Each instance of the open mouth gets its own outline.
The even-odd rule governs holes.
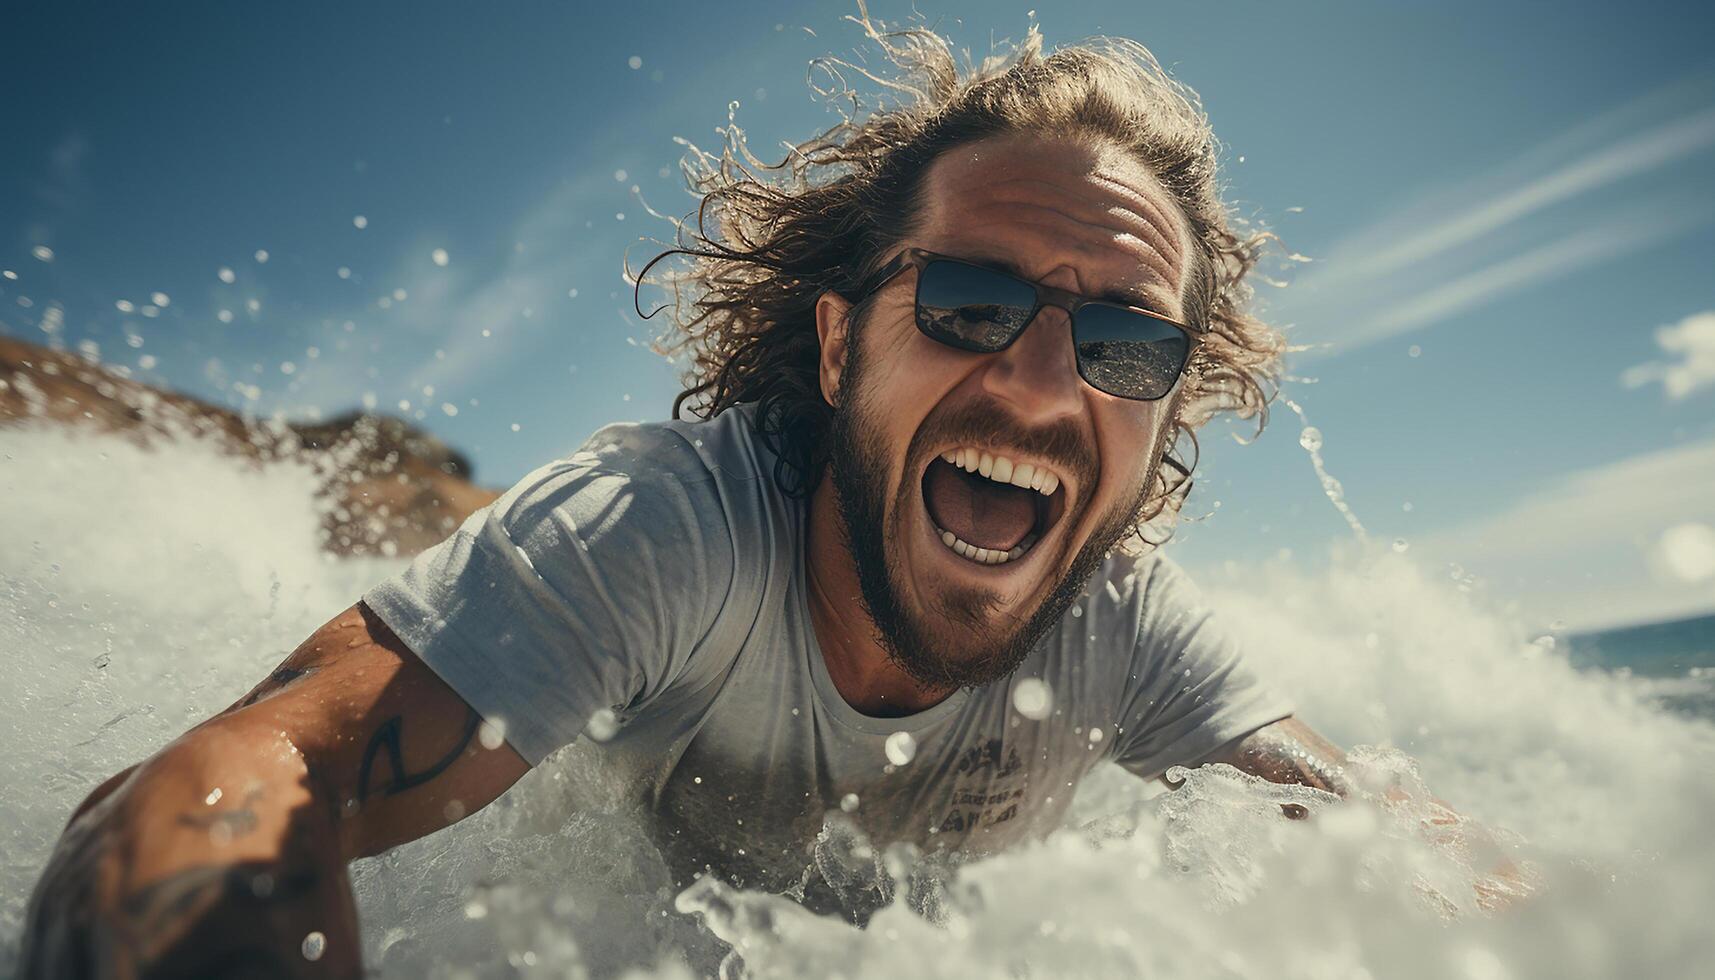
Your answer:
[[[1059,473],[1044,464],[1024,462],[969,446],[945,451],[928,465],[922,480],[923,501],[937,535],[950,551],[978,565],[1001,565],[1021,559],[1051,530],[1064,511],[1064,494]]]

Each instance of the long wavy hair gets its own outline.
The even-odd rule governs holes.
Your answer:
[[[671,292],[671,326],[657,348],[687,364],[673,415],[708,418],[740,404],[755,403],[754,425],[778,458],[774,478],[785,493],[801,497],[813,489],[827,462],[827,435],[833,411],[820,393],[815,304],[827,290],[849,297],[911,230],[926,172],[941,153],[963,144],[1007,134],[1076,134],[1127,149],[1150,168],[1185,213],[1195,242],[1183,303],[1186,319],[1201,335],[1160,466],[1133,528],[1147,542],[1151,527],[1170,532],[1197,460],[1196,430],[1218,412],[1229,411],[1262,425],[1275,392],[1284,337],[1252,313],[1249,276],[1271,234],[1251,230],[1222,202],[1217,177],[1219,148],[1196,93],[1168,77],[1149,50],[1132,40],[1098,38],[1045,53],[1034,25],[1022,42],[979,63],[961,65],[947,39],[926,28],[882,29],[861,6],[855,21],[885,56],[884,72],[829,58],[812,63],[812,89],[842,104],[844,121],[794,147],[776,164],[759,161],[730,117],[718,153],[689,147],[680,168],[701,206],[679,224],[676,246],[655,257],[635,276],[639,291],[659,266],[658,282]],[[874,106],[845,82],[847,73],[858,74],[881,90]]]

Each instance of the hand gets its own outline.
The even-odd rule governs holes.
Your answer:
[[[172,786],[158,779],[150,785],[122,789],[75,819],[60,841],[32,897],[20,961],[20,977],[356,977],[362,975],[355,910],[331,815],[309,799],[285,811],[264,809],[265,792],[259,784],[230,806],[203,805],[170,813],[161,795]]]

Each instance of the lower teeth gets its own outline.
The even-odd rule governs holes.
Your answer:
[[[1036,539],[1034,535],[1028,535],[1017,545],[1008,551],[1003,551],[980,548],[970,545],[958,538],[950,532],[937,528],[942,541],[951,550],[963,557],[981,564],[1000,564],[1017,559],[1027,552],[1033,545]]]

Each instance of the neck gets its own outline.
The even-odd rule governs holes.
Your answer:
[[[855,564],[845,542],[837,494],[831,478],[823,477],[812,494],[809,511],[805,562],[809,586],[809,606],[812,626],[834,686],[845,701],[861,713],[879,717],[895,717],[926,710],[951,695],[956,688],[929,688],[920,684],[893,661],[877,639],[877,631],[863,603]]]

